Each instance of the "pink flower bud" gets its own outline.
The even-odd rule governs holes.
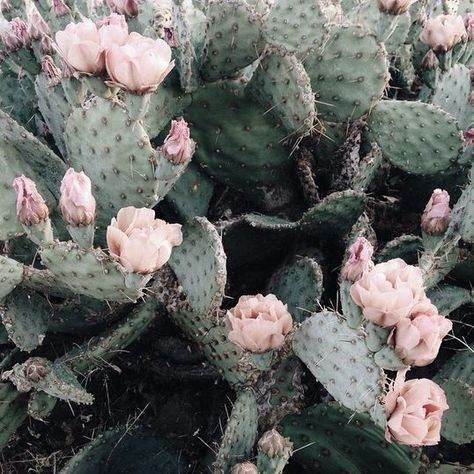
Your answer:
[[[467,34],[462,17],[459,15],[441,15],[433,19],[428,19],[420,36],[420,40],[431,48],[436,52],[445,52],[451,49],[457,44],[467,40]]]
[[[181,224],[169,224],[162,220],[156,219],[153,210],[145,208],[126,207],[121,209],[117,215],[117,219],[113,218],[107,229],[107,241],[110,254],[114,259],[118,260],[125,269],[130,272],[145,274],[154,272],[166,264],[170,257],[173,247],[182,244]]]
[[[165,41],[160,39],[154,40],[145,37],[133,31],[129,36],[127,42],[123,45],[112,45],[106,54],[106,63],[107,71],[111,79],[110,84],[137,94],[143,94],[155,91],[169,73],[174,68],[174,61],[171,61],[171,49]]]
[[[421,220],[421,227],[424,232],[429,235],[442,235],[446,230],[450,221],[450,209],[449,205],[450,197],[447,191],[439,189],[435,189],[423,212]]]
[[[400,15],[406,12],[415,0],[377,0],[378,6],[381,11],[394,15]]]
[[[243,463],[239,463],[233,466],[232,471],[231,469],[230,474],[260,474],[256,465],[250,462],[245,462]]]
[[[392,331],[388,339],[388,344],[394,347],[396,353],[404,363],[415,366],[425,366],[434,361],[438,353],[443,339],[452,328],[452,322],[444,316],[439,315],[437,308],[427,298],[416,305],[409,316],[400,320]]]
[[[95,219],[96,202],[92,194],[92,187],[90,179],[86,176],[84,172],[76,172],[73,168],[69,168],[62,179],[60,190],[61,194],[59,202],[59,207],[65,222],[72,226],[90,225]]]
[[[31,2],[29,2],[27,8],[27,16],[29,24],[29,34],[32,39],[37,40],[41,39],[45,36],[48,36],[50,33],[50,28],[42,17],[36,6]]]
[[[439,64],[439,61],[436,55],[433,51],[432,49],[429,49],[427,53],[425,55],[422,60],[422,64],[421,65],[424,70],[433,70],[437,68]]]
[[[361,278],[364,272],[371,270],[375,266],[371,259],[374,251],[372,244],[368,240],[363,237],[358,237],[355,242],[350,248],[350,256],[343,267],[342,274],[342,278],[354,282]]]
[[[464,144],[466,147],[474,145],[474,128],[471,128],[463,132],[464,142]]]
[[[32,180],[23,175],[14,179],[13,186],[17,196],[16,213],[20,222],[26,225],[33,225],[45,220],[49,217],[49,212],[46,204],[44,200],[37,190],[36,185]]]
[[[474,13],[469,13],[465,16],[464,21],[464,23],[468,38],[469,41],[474,41]]]
[[[61,70],[55,65],[54,61],[51,56],[46,55],[41,58],[41,66],[43,71],[49,79],[49,85],[54,86],[61,80],[62,76]]]
[[[28,33],[28,27],[24,21],[17,17],[15,17],[9,22],[10,31],[2,34],[1,38],[7,52],[13,52],[24,47],[29,46],[30,42],[30,37]]]
[[[187,123],[183,118],[178,120],[172,120],[170,132],[165,139],[162,149],[164,156],[170,161],[177,164],[183,164],[190,161],[194,150],[194,143],[190,136],[190,131]]]
[[[435,383],[428,379],[413,379],[405,382],[406,370],[398,372],[395,380],[391,385],[385,399],[385,406],[387,421],[385,436],[388,442],[394,440],[398,443],[417,446],[429,445],[436,445],[440,440],[441,419],[445,410],[449,408],[444,391]]]
[[[269,457],[273,458],[277,456],[282,456],[288,448],[292,448],[293,445],[289,439],[282,436],[275,428],[271,430],[267,431],[263,434],[258,442],[258,449]]]
[[[54,51],[52,41],[49,36],[42,36],[40,40],[40,48],[41,54],[46,55],[54,54],[53,53]]]
[[[53,7],[54,13],[57,17],[61,17],[67,15],[71,13],[71,11],[67,4],[62,0],[53,0]]]
[[[235,344],[239,345],[242,349],[257,353],[262,353],[272,349],[278,348],[283,344],[285,337],[290,331],[292,327],[292,317],[287,309],[287,305],[283,304],[275,295],[271,294],[265,296],[258,294],[254,296],[241,296],[236,306],[227,312],[226,320],[226,324],[229,331],[228,338]]]
[[[107,0],[107,3],[113,12],[130,17],[134,17],[138,15],[138,4],[137,0]]]

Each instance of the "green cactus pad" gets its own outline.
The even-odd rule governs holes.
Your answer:
[[[43,358],[31,358],[22,364],[15,364],[11,371],[5,371],[2,376],[2,380],[8,380],[14,384],[19,392],[29,392],[33,389],[44,392],[49,395],[56,398],[67,401],[71,401],[80,404],[91,404],[94,399],[78,382],[73,372],[65,364],[53,363]],[[32,363],[41,365],[45,371],[44,375],[38,376],[35,378],[27,376],[28,370]]]
[[[186,472],[187,464],[182,452],[177,449],[173,444],[166,440],[156,436],[153,432],[143,429],[135,432],[128,427],[119,427],[105,431],[85,446],[69,460],[59,474],[89,474],[93,473],[102,474],[149,473],[155,472],[162,474],[181,474]]]
[[[205,79],[210,81],[233,76],[239,71],[256,60],[263,49],[264,45],[261,32],[263,22],[260,14],[244,0],[211,0],[207,13],[208,20],[205,45],[201,65],[201,74]]]
[[[58,242],[39,250],[43,264],[66,284],[73,292],[102,300],[126,302],[136,301],[142,294],[142,290],[151,276],[125,272],[124,268],[101,250],[97,249],[84,250],[71,242]]]
[[[278,270],[276,274],[272,278],[268,290],[269,293],[273,293],[283,302],[288,305],[288,310],[296,322],[302,322],[319,308],[319,301],[322,295],[323,287],[323,276],[321,268],[315,260],[309,257],[305,257],[294,259]]]
[[[385,346],[374,354],[374,360],[377,365],[383,369],[395,371],[404,369],[409,368],[397,355],[392,347],[388,346]]]
[[[362,311],[360,307],[355,303],[350,294],[350,289],[353,283],[352,281],[344,280],[340,282],[339,294],[342,312],[346,321],[348,326],[353,329],[358,328],[362,320]]]
[[[435,287],[428,291],[427,294],[431,301],[438,309],[439,313],[446,316],[463,305],[473,302],[474,296],[471,291],[464,288],[446,284],[442,284]]]
[[[3,190],[4,195],[0,201],[0,239],[4,240],[24,232],[16,217],[16,197],[12,185],[14,178],[22,174],[36,182],[39,191],[51,210],[56,204],[55,196],[59,196],[59,185],[66,168],[63,162],[49,149],[35,137],[6,114],[0,110],[0,167],[2,171],[0,179],[0,186]]]
[[[382,96],[388,79],[388,68],[385,50],[372,35],[357,27],[334,27],[330,32],[330,36],[319,49],[310,52],[304,62],[305,67],[311,80],[312,87],[316,94],[316,103],[318,112],[324,120],[335,122],[342,122],[349,118],[356,119],[367,113]]]
[[[451,223],[447,232],[449,234],[459,226],[459,234],[463,241],[467,243],[474,244],[474,165],[472,165],[470,176],[469,183],[464,190],[456,204],[453,208],[451,216]]]
[[[382,151],[376,143],[373,143],[369,152],[362,157],[359,162],[357,171],[353,179],[352,188],[356,191],[367,192],[373,185],[375,179],[383,163],[383,156]]]
[[[275,116],[289,132],[299,136],[306,135],[313,131],[316,112],[314,97],[309,77],[304,68],[303,63],[299,61],[295,55],[283,55],[277,51],[269,51],[261,61],[252,78],[250,85],[256,99],[260,101],[264,108]]]
[[[215,83],[199,89],[193,96],[193,102],[184,115],[191,125],[191,134],[198,144],[195,157],[209,175],[226,184],[238,189],[244,189],[255,192],[255,184],[268,184],[283,179],[282,165],[289,161],[289,153],[282,144],[287,135],[287,131],[262,109],[246,91],[236,91],[224,83]]]
[[[34,292],[27,292],[19,287],[8,295],[8,296],[0,307],[0,314],[3,324],[7,331],[9,337],[20,350],[30,352],[42,344],[46,334],[49,315],[51,311],[50,306],[46,299]]]
[[[285,418],[282,423],[283,434],[291,439],[294,444],[294,453],[291,459],[289,472],[340,473],[344,472],[353,473],[364,472],[370,474],[377,474],[381,472],[412,474],[417,473],[420,466],[419,453],[409,447],[387,442],[382,429],[374,424],[366,414],[356,414],[334,402],[317,405],[307,408],[297,415],[292,415]]]
[[[27,407],[28,399],[26,395],[18,392],[12,384],[0,382],[0,450],[8,443],[10,437],[23,423],[27,417]]]
[[[335,313],[327,311],[316,314],[305,320],[295,334],[293,341],[293,349],[296,355],[306,364],[308,368],[334,398],[345,406],[356,411],[369,411],[375,406],[377,398],[382,394],[382,387],[384,379],[383,373],[373,360],[373,356],[367,348],[363,337],[359,336],[357,332],[349,328],[342,318]]]
[[[470,73],[468,68],[460,64],[456,64],[442,75],[436,84],[436,87],[430,101],[433,105],[437,106],[457,119],[462,129],[470,124],[464,122],[467,117],[467,112],[471,107],[467,100],[471,88]]]
[[[438,107],[420,102],[387,100],[379,103],[372,111],[369,122],[369,133],[371,140],[375,140],[381,148],[384,156],[395,166],[409,173],[425,175],[430,175],[439,173],[451,166],[457,161],[462,149],[463,142],[461,133],[457,126],[455,119]]]
[[[28,415],[37,420],[44,420],[49,416],[56,405],[58,400],[57,398],[51,396],[44,392],[38,392],[36,391],[31,393],[30,398],[28,402]]]
[[[418,236],[406,234],[396,238],[385,245],[380,251],[377,256],[377,262],[385,262],[392,259],[400,258],[409,263],[417,261],[418,255],[423,247],[422,239]]]
[[[221,240],[214,226],[204,217],[197,217],[183,228],[183,243],[173,251],[169,264],[175,273],[180,284],[183,288],[188,300],[192,307],[197,313],[208,314],[220,306],[224,293],[227,278],[226,267],[226,259]]]
[[[474,470],[474,465],[464,466],[458,463],[454,464],[449,464],[445,463],[439,464],[438,463],[430,466],[426,472],[428,474],[472,474],[473,468]]]
[[[366,344],[369,350],[373,352],[379,351],[382,347],[386,345],[390,330],[377,325],[370,321],[365,322]]]
[[[23,279],[23,266],[15,260],[4,256],[0,256],[0,300],[9,294]]]
[[[213,468],[213,472],[217,474],[225,474],[229,472],[231,467],[237,463],[245,461],[250,455],[256,440],[258,419],[257,404],[254,393],[251,389],[241,391],[238,395],[233,405],[231,414],[228,420],[227,424]]]
[[[366,199],[365,194],[357,191],[348,190],[332,193],[305,213],[302,217],[299,223],[303,232],[313,235],[343,235],[348,232],[363,212]]]
[[[309,3],[305,0],[276,0],[264,24],[264,37],[269,44],[275,47],[280,48],[287,52],[299,54],[303,56],[312,48],[320,46],[326,32],[325,24],[327,20],[321,9],[320,3],[316,2]]]

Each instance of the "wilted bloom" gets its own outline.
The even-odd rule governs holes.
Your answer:
[[[163,266],[170,259],[172,247],[182,244],[181,224],[169,224],[162,220],[156,219],[153,210],[145,208],[125,207],[118,212],[117,219],[113,218],[107,229],[107,239],[110,255],[121,263],[127,271],[146,274],[154,272]]]
[[[47,375],[48,371],[48,367],[46,363],[45,359],[38,357],[34,357],[29,359],[25,362],[24,373],[25,377],[30,381],[37,382],[42,379]]]
[[[356,304],[361,307],[365,318],[382,327],[392,327],[398,323],[400,319],[408,317],[415,305],[425,297],[422,275],[419,268],[408,264],[401,259],[397,258],[378,264],[371,270],[363,274],[361,278],[351,286],[350,293]]]
[[[39,40],[46,36],[50,35],[50,29],[38,10],[36,6],[32,2],[28,2],[26,10],[27,10],[27,16],[29,25],[29,29],[28,31],[31,38],[35,40]]]
[[[2,13],[6,13],[10,12],[13,8],[13,7],[10,1],[8,0],[0,0],[0,10]]]
[[[250,462],[246,462],[244,463],[239,463],[233,466],[233,467],[230,472],[230,474],[260,474],[256,465]]]
[[[464,132],[463,135],[464,139],[464,143],[466,147],[474,145],[474,128],[470,128]]]
[[[124,16],[115,13],[103,19],[96,23],[96,26],[99,32],[100,40],[102,48],[104,51],[114,45],[122,45],[126,43],[128,38],[128,26]]]
[[[381,11],[395,15],[399,15],[405,13],[409,8],[416,0],[377,0],[378,6]]]
[[[184,164],[190,160],[194,151],[194,143],[190,136],[190,131],[187,123],[183,118],[178,120],[172,120],[170,132],[165,139],[162,149],[164,156],[170,161],[177,164]]]
[[[393,346],[397,355],[408,365],[421,366],[425,366],[431,363],[436,358],[443,339],[452,328],[452,322],[445,317],[440,315],[436,307],[427,298],[416,305],[408,318],[402,318],[392,331],[388,339],[388,344]]]
[[[433,19],[428,19],[425,23],[424,28],[420,36],[420,40],[431,48],[436,52],[445,52],[449,50],[459,43],[467,40],[467,34],[462,17],[459,15],[441,15]]]
[[[48,55],[46,55],[41,58],[41,66],[43,71],[49,79],[49,85],[55,85],[61,80],[62,76],[61,70],[56,66],[52,57]]]
[[[292,328],[292,317],[287,309],[287,305],[283,304],[275,295],[271,294],[265,296],[258,294],[254,296],[241,296],[236,306],[227,312],[226,320],[226,324],[229,331],[228,336],[231,341],[239,346],[243,349],[252,352],[260,353],[280,347],[283,343],[285,337]]]
[[[57,17],[61,17],[71,13],[71,11],[67,4],[62,0],[53,0],[53,9],[54,13]]]
[[[29,45],[30,43],[30,37],[28,31],[28,27],[26,23],[18,17],[14,17],[9,23],[9,30],[1,35],[1,39],[5,47],[6,51],[12,52]]]
[[[293,444],[289,439],[284,437],[276,430],[272,428],[272,430],[267,431],[263,434],[258,442],[258,449],[271,458],[278,456],[282,456],[288,448],[292,448]]]
[[[141,94],[147,93],[155,91],[168,74],[174,68],[174,61],[171,61],[171,49],[165,41],[160,39],[154,40],[143,36],[133,31],[129,36],[127,42],[123,45],[112,45],[106,54],[106,63],[107,71],[111,79],[111,84],[134,93]]]
[[[450,221],[450,209],[449,205],[450,197],[447,191],[439,189],[435,189],[423,212],[421,219],[421,228],[426,234],[433,235],[442,235],[446,230]]]
[[[437,444],[440,440],[441,419],[444,411],[449,408],[444,391],[435,383],[428,379],[416,379],[405,381],[406,370],[398,372],[395,380],[391,385],[385,399],[385,406],[387,421],[385,437],[389,441],[394,440],[403,444],[419,446]]]
[[[422,60],[422,64],[421,65],[424,70],[432,70],[436,69],[439,65],[439,61],[436,55],[433,51],[432,49],[429,49],[427,53],[425,55]]]
[[[83,171],[77,173],[73,168],[69,168],[62,179],[60,190],[61,194],[59,202],[59,206],[64,219],[69,225],[73,226],[90,225],[95,219],[96,202],[92,194],[92,187],[90,179]]]
[[[374,264],[371,259],[374,250],[372,245],[368,240],[363,237],[358,237],[354,243],[350,248],[350,256],[343,267],[342,274],[342,278],[346,280],[355,281],[359,279],[365,271],[371,270],[374,266]]]
[[[464,24],[468,38],[469,41],[474,41],[474,13],[469,13],[465,16],[464,20]]]
[[[107,3],[111,9],[113,11],[119,14],[128,16],[129,17],[134,17],[138,15],[138,4],[137,0],[107,0]]]
[[[17,216],[20,222],[26,225],[33,225],[45,220],[49,217],[49,212],[45,201],[37,190],[35,182],[23,175],[14,179],[13,183],[13,187],[16,193],[17,198],[16,209]]]

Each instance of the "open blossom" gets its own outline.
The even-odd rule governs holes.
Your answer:
[[[343,267],[342,274],[342,278],[346,280],[355,281],[359,279],[364,272],[371,270],[375,266],[371,259],[374,251],[372,244],[368,240],[363,237],[358,237],[354,243],[350,248],[350,256]]]
[[[170,132],[165,139],[162,149],[165,157],[170,161],[177,164],[183,164],[188,162],[191,158],[194,151],[194,142],[190,137],[190,133],[188,125],[184,119],[172,120]]]
[[[92,194],[92,187],[90,179],[86,176],[84,172],[76,172],[73,168],[69,168],[62,180],[60,190],[61,194],[59,204],[60,209],[64,219],[68,224],[73,226],[88,225],[92,223],[95,219],[96,202]]]
[[[45,201],[37,190],[35,182],[23,175],[14,179],[13,183],[13,187],[16,193],[17,198],[16,209],[17,216],[20,222],[26,225],[34,225],[46,220],[49,216],[49,212]]]
[[[129,36],[127,42],[122,45],[112,45],[106,54],[106,63],[107,71],[111,79],[111,84],[134,93],[143,94],[155,91],[168,74],[174,68],[174,61],[171,60],[171,49],[165,41],[160,39],[154,40],[143,36],[133,31]]]
[[[442,235],[446,230],[450,221],[450,209],[449,205],[450,197],[447,191],[439,189],[435,189],[423,212],[421,220],[421,228],[426,234],[433,235]]]
[[[397,355],[407,364],[415,366],[425,366],[431,363],[436,357],[438,353],[443,339],[452,328],[452,322],[445,317],[439,314],[437,308],[426,298],[414,307],[409,317],[400,320],[392,331],[388,339],[388,344],[393,346]]]
[[[134,17],[138,15],[138,4],[137,0],[107,0],[107,3],[112,10],[113,11],[119,14],[128,16],[129,17]]]
[[[395,15],[399,15],[405,13],[409,8],[416,0],[377,0],[378,6],[381,11]]]
[[[425,297],[422,275],[419,268],[407,264],[401,259],[393,259],[386,262],[378,264],[371,270],[363,274],[361,278],[352,285],[350,291],[351,296],[357,305],[361,307],[365,318],[383,327],[393,327],[403,318],[408,317],[415,305]]]
[[[285,337],[292,328],[292,318],[287,309],[287,305],[283,304],[275,295],[271,294],[265,296],[258,294],[254,296],[247,295],[240,297],[236,306],[227,312],[226,320],[226,324],[229,331],[228,336],[231,341],[239,346],[243,349],[252,352],[260,353],[280,347],[283,343]]]
[[[127,271],[144,274],[151,273],[159,269],[169,260],[173,247],[182,244],[181,224],[169,224],[162,220],[156,218],[153,210],[145,208],[126,207],[121,209],[117,214],[117,218],[113,218],[107,229],[107,239],[110,255],[121,263]]]
[[[405,381],[406,370],[397,373],[396,379],[391,385],[385,399],[385,406],[387,421],[385,437],[389,441],[394,440],[403,444],[418,446],[437,444],[440,440],[441,419],[444,411],[449,408],[444,391],[435,383],[428,379],[416,379]]]
[[[18,17],[14,17],[9,23],[9,30],[1,35],[1,39],[5,47],[6,51],[12,52],[17,50],[30,44],[30,37],[28,31],[28,27],[26,23]]]
[[[467,33],[464,24],[463,18],[459,15],[441,15],[433,19],[428,19],[425,23],[424,28],[420,36],[420,40],[431,48],[436,52],[445,52],[451,49],[457,44],[467,40]]]

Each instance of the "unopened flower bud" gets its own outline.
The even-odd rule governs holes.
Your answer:
[[[171,128],[169,133],[164,142],[162,149],[164,156],[170,161],[176,164],[182,164],[187,163],[191,159],[195,146],[193,141],[190,137],[190,131],[187,122],[183,119],[178,120],[173,120],[171,123]]]
[[[243,462],[245,463],[241,463],[234,465],[234,466],[230,472],[230,474],[259,474],[258,469],[256,465],[250,462]]]
[[[463,135],[464,137],[464,143],[466,147],[474,145],[474,128],[469,128],[468,130],[464,131]]]
[[[26,225],[34,225],[46,220],[49,216],[49,212],[46,204],[44,200],[37,190],[36,185],[32,180],[23,175],[14,179],[13,186],[17,196],[16,213],[20,222]]]
[[[106,0],[109,6],[113,12],[128,16],[129,17],[134,17],[138,15],[138,4],[137,0]]]
[[[60,190],[61,194],[59,202],[59,207],[65,222],[72,226],[82,226],[91,224],[95,218],[96,202],[92,194],[92,187],[90,179],[86,176],[84,172],[76,172],[73,168],[69,168],[62,180]]]
[[[276,430],[272,428],[272,430],[267,431],[263,434],[258,442],[258,449],[271,458],[278,456],[282,456],[288,448],[291,449],[293,445],[289,439],[284,437]]]
[[[62,0],[53,0],[53,7],[54,13],[57,17],[61,17],[71,13],[71,11],[67,4]]]
[[[439,65],[439,61],[436,55],[432,49],[429,49],[427,53],[425,55],[422,60],[422,68],[425,70],[432,70],[436,69]]]
[[[381,11],[394,15],[400,15],[406,12],[414,1],[415,0],[377,0],[378,6]]]
[[[423,212],[421,220],[421,227],[424,232],[429,235],[440,235],[444,233],[449,225],[450,217],[450,209],[449,205],[450,197],[447,191],[439,189],[435,189],[432,194],[432,195]]]
[[[41,66],[43,71],[47,76],[49,81],[49,85],[51,86],[55,85],[61,80],[62,76],[61,70],[56,66],[52,57],[48,55],[46,55],[41,58]]]
[[[354,243],[350,248],[350,256],[343,267],[342,274],[343,279],[355,282],[362,276],[365,271],[369,271],[375,266],[371,259],[374,251],[372,244],[368,240],[363,237],[358,237]]]

